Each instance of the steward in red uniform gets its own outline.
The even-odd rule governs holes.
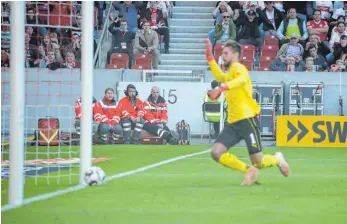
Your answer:
[[[98,110],[102,111],[101,122],[99,129],[100,135],[102,140],[105,145],[107,141],[107,137],[111,132],[113,143],[117,141],[122,131],[122,126],[118,123],[120,122],[121,114],[117,107],[117,102],[114,97],[114,91],[112,88],[108,88],[105,90],[105,94],[104,98],[97,103]]]
[[[124,144],[138,144],[144,122],[143,115],[144,117],[143,102],[137,97],[138,93],[135,86],[131,84],[129,84],[124,92],[126,96],[120,100],[118,105],[120,112],[122,115],[121,124],[122,122],[124,140]],[[130,137],[131,129],[133,129],[132,142],[130,142]]]
[[[144,115],[145,121],[145,125],[144,123],[143,129],[152,134],[160,137],[166,139],[167,142],[171,144],[178,144],[177,140],[173,137],[170,130],[167,125],[168,120],[167,111],[167,104],[164,98],[160,96],[160,92],[158,87],[152,87],[151,94],[148,98],[144,103],[145,117]]]
[[[101,121],[102,117],[102,111],[98,110],[97,106],[96,105],[97,102],[95,98],[93,96],[92,100],[93,114],[93,125],[92,129],[93,135],[98,131],[98,127]],[[80,135],[80,124],[81,114],[82,98],[80,98],[75,101],[75,124],[76,134]]]

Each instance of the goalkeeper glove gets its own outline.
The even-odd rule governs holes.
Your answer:
[[[206,39],[206,58],[209,63],[210,61],[214,60],[214,57],[212,51],[212,45],[209,39]]]
[[[222,83],[219,87],[217,87],[212,90],[208,92],[208,95],[211,100],[215,100],[219,97],[221,93],[227,90],[229,90],[228,86],[226,84]]]

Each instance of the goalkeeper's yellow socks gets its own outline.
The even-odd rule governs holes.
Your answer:
[[[248,171],[250,168],[250,166],[245,163],[237,158],[236,156],[227,152],[226,152],[220,157],[218,162],[223,165],[233,169],[236,170],[240,171],[244,173],[248,172]]]
[[[280,161],[276,156],[272,155],[264,155],[262,160],[260,160],[262,161],[256,164],[253,164],[255,167],[260,169],[262,168],[275,166],[279,165]]]

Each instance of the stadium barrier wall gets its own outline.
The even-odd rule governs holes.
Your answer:
[[[191,126],[191,133],[200,134],[202,129],[202,109],[203,97],[205,93],[210,87],[210,83],[213,79],[212,73],[208,72],[205,73],[205,77],[206,83],[172,82],[142,82],[141,78],[142,70],[116,70],[94,69],[94,98],[101,99],[106,88],[111,87],[118,90],[119,98],[124,96],[123,91],[124,85],[120,84],[120,88],[117,88],[118,83],[123,80],[124,84],[132,81],[139,89],[141,99],[144,100],[148,97],[151,87],[155,85],[161,87],[162,91],[165,95],[166,100],[173,102],[177,101],[173,104],[169,103],[169,112],[170,128],[174,129],[174,124],[184,118]],[[37,118],[43,118],[47,116],[56,117],[60,118],[60,125],[63,130],[69,129],[73,127],[74,111],[74,104],[80,93],[80,79],[78,70],[60,69],[53,71],[46,69],[34,69],[27,69],[26,76],[26,105],[41,105],[40,110],[27,109],[25,116],[31,118],[26,121],[26,128],[32,130],[37,128]],[[285,103],[284,114],[288,114],[289,92],[289,83],[294,82],[304,83],[317,82],[324,82],[324,115],[338,115],[339,109],[338,99],[339,97],[339,73],[306,73],[296,72],[292,73],[276,72],[251,72],[252,81],[276,83],[285,82]],[[9,97],[4,97],[4,95],[9,94],[10,80],[9,70],[2,68],[2,105],[9,105]],[[342,73],[342,95],[345,100],[345,112],[346,114],[347,96],[347,73]],[[2,110],[2,121],[9,121],[9,110]],[[207,124],[206,124],[204,133],[208,133]],[[6,128],[6,123],[1,126]],[[46,105],[50,107],[42,107]]]

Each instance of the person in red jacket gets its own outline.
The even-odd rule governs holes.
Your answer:
[[[124,92],[126,96],[122,98],[119,102],[119,109],[123,117],[121,121],[123,128],[124,144],[138,144],[144,122],[143,115],[144,117],[143,102],[137,97],[138,93],[134,85],[129,84]],[[133,129],[132,142],[130,142],[130,135],[131,129]]]
[[[170,130],[167,125],[168,120],[167,109],[167,104],[164,98],[160,95],[160,91],[158,87],[152,87],[151,94],[148,98],[144,103],[145,117],[144,115],[145,123],[143,129],[152,134],[160,137],[165,139],[168,143],[173,145],[178,144],[177,140],[173,137]]]
[[[107,142],[107,137],[111,132],[112,136],[112,143],[115,143],[118,139],[122,131],[122,126],[118,123],[120,122],[121,114],[119,110],[118,109],[117,102],[114,97],[114,91],[112,88],[108,88],[105,90],[105,94],[104,98],[97,103],[97,107],[102,111],[102,118],[101,123],[99,127],[99,132],[103,143],[106,144]]]
[[[96,107],[96,103],[97,103],[96,99],[93,97],[92,101],[93,113],[93,125],[92,132],[93,130],[93,135],[97,132],[99,124],[100,124],[102,117],[102,112]],[[80,98],[76,100],[75,105],[75,126],[76,132],[79,136],[80,134],[80,124],[81,114],[82,98]]]

